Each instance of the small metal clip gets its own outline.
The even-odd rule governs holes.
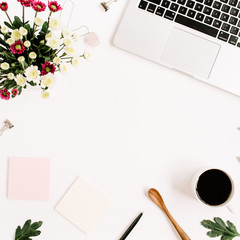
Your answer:
[[[5,120],[4,124],[5,122],[5,124],[0,131],[0,136],[1,136],[3,132],[7,129],[10,129],[15,126],[7,119],[8,120]]]
[[[114,2],[117,2],[117,0],[111,0],[107,2],[102,2],[101,4],[105,11],[108,11],[109,9],[109,5]]]

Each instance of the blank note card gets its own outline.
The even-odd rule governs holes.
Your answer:
[[[8,198],[14,199],[33,200],[49,200],[49,189],[50,167],[50,160],[46,158],[9,158],[8,181]]]
[[[77,179],[59,202],[55,208],[55,210],[75,225],[84,232],[87,233],[92,230],[92,229],[97,223],[105,212],[110,202],[108,198],[101,193],[95,188],[86,182],[82,179],[78,177]]]

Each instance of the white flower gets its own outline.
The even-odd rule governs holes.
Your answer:
[[[44,91],[43,93],[42,91],[42,97],[43,99],[47,99],[49,96],[50,95],[48,91]]]
[[[60,28],[60,24],[59,20],[55,19],[51,19],[50,22],[49,26],[54,30],[58,30]]]
[[[52,49],[58,49],[60,44],[60,39],[56,37],[51,37],[47,39],[47,41],[46,45],[50,46]]]
[[[75,67],[77,67],[79,65],[80,59],[79,57],[73,57],[71,63],[72,61],[72,65]]]
[[[67,64],[63,63],[60,65],[60,72],[62,73],[66,73],[68,70]]]
[[[8,33],[9,29],[5,26],[4,26],[1,28],[1,32],[4,34]]]
[[[23,27],[21,27],[20,26],[19,31],[22,36],[26,36],[28,33],[27,29]]]
[[[7,62],[3,62],[1,65],[1,68],[4,70],[8,70],[9,68],[9,64]]]
[[[25,60],[26,59],[22,56],[18,57],[18,59],[19,63],[23,63]]]
[[[70,31],[68,29],[64,28],[62,31],[63,36],[66,37],[71,35]]]
[[[43,45],[45,42],[44,40],[41,40],[40,43],[41,44]]]
[[[12,35],[11,33],[11,38],[13,38],[15,40],[19,40],[21,38],[21,34],[19,30],[13,30]]]
[[[49,73],[43,77],[41,82],[41,86],[44,87],[49,87],[53,84],[54,80],[54,75],[51,73]]]
[[[47,40],[53,36],[52,32],[50,32],[45,35],[45,40]]]
[[[77,53],[75,48],[73,47],[66,47],[64,50],[67,55],[71,56],[75,56]]]
[[[10,38],[9,37],[6,41],[7,44],[11,45],[16,41],[14,39]]]
[[[66,45],[64,46],[68,46],[72,45],[72,38],[71,37],[67,37],[65,39],[64,37],[63,43]]]
[[[23,75],[19,74],[15,77],[15,79],[16,83],[20,86],[24,86],[26,83],[26,79]]]
[[[37,83],[38,79],[39,81],[40,75],[40,71],[39,71],[37,66],[34,66],[32,65],[26,69],[25,72],[25,76],[26,76],[28,81],[34,81],[32,82]]]
[[[90,59],[91,56],[90,52],[86,51],[85,51],[83,55],[85,59]]]
[[[74,33],[72,36],[75,42],[76,40],[76,43],[79,39],[79,38],[78,34]]]
[[[7,77],[9,80],[13,80],[14,78],[14,74],[12,73],[8,73]]]
[[[29,56],[31,59],[36,59],[37,55],[35,52],[31,52],[30,51]]]
[[[26,47],[30,47],[31,46],[31,42],[27,40],[27,41],[24,42],[24,46]]]
[[[53,63],[57,65],[60,64],[61,60],[59,57],[55,57],[53,60]]]
[[[42,26],[44,22],[41,18],[37,17],[36,17],[34,21],[35,24],[40,27]]]

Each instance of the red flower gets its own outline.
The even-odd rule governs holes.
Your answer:
[[[33,0],[16,0],[21,3],[22,6],[27,7],[31,7],[32,5]]]
[[[8,10],[8,6],[7,2],[4,2],[0,3],[0,9],[3,11],[7,11]]]
[[[50,71],[53,75],[56,69],[55,65],[48,62],[48,61],[46,62],[43,64],[42,63],[42,67],[41,74],[44,75],[48,74]]]
[[[13,96],[16,96],[18,93],[18,89],[12,89],[12,91],[11,92]]]
[[[21,54],[25,51],[25,47],[23,43],[22,44],[21,40],[18,40],[18,41],[12,44],[10,48],[11,52],[14,54]]]
[[[50,11],[55,12],[56,12],[63,9],[60,5],[60,4],[57,3],[57,1],[50,1],[49,3],[48,1],[48,6],[50,10]]]
[[[39,1],[33,1],[32,3],[32,7],[35,11],[40,12],[45,11],[46,7],[46,6],[47,5],[42,2],[38,0]]]
[[[0,90],[0,97],[5,100],[9,100],[10,98],[10,93],[7,89],[4,89]]]

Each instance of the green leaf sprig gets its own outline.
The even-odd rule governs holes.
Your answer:
[[[207,232],[207,235],[212,238],[221,236],[221,240],[231,240],[235,237],[240,236],[240,235],[237,231],[237,230],[235,226],[232,222],[228,221],[227,221],[225,225],[224,221],[220,218],[215,216],[214,221],[208,220],[203,220],[201,223],[204,227],[211,230]]]
[[[27,220],[23,226],[22,229],[19,225],[17,228],[15,234],[15,240],[32,240],[31,236],[32,237],[33,237],[37,236],[41,234],[41,231],[38,230],[41,226],[43,222],[42,221],[31,223],[31,220]]]

